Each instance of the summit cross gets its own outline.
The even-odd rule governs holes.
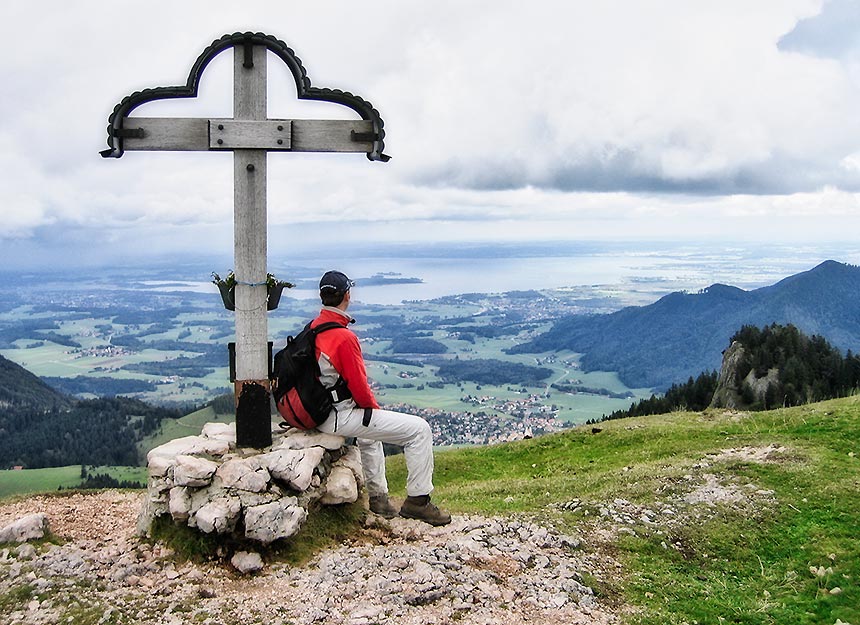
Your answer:
[[[385,162],[383,120],[370,103],[348,92],[332,89],[313,87],[300,60],[284,42],[266,34],[246,32],[225,35],[206,48],[193,65],[185,86],[147,88],[127,96],[116,106],[108,121],[108,149],[100,153],[105,158],[119,158],[127,151],[197,151],[232,152],[234,165],[234,234],[235,312],[234,393],[236,401],[237,446],[262,448],[272,443],[269,396],[271,359],[268,344],[267,305],[267,157],[269,152],[364,152],[369,160]],[[131,112],[142,104],[163,99],[196,97],[203,70],[214,57],[231,47],[233,51],[233,117],[228,119],[132,117]],[[358,120],[267,119],[267,64],[269,53],[286,63],[295,81],[298,99],[323,101],[347,106],[360,115]]]

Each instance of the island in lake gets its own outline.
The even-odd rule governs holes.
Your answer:
[[[356,279],[356,284],[363,286],[380,286],[396,284],[423,284],[423,279],[415,277],[405,277],[401,274],[396,272],[381,272],[373,275],[367,278],[362,278]]]

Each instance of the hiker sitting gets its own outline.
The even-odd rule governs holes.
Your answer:
[[[322,383],[328,388],[334,388],[340,377],[344,380],[351,396],[336,403],[330,417],[317,427],[320,431],[357,439],[370,500],[371,511],[387,518],[396,517],[398,512],[389,501],[383,449],[383,442],[403,446],[407,469],[406,498],[399,511],[400,516],[424,521],[433,525],[444,525],[451,522],[451,516],[430,502],[434,464],[430,424],[418,416],[380,409],[368,382],[365,365],[357,336],[350,329],[322,332],[316,336],[316,353],[320,367]],[[327,322],[337,322],[345,327],[355,320],[346,312],[350,303],[352,282],[344,273],[329,270],[320,280],[320,295],[323,306],[319,316],[311,322],[311,328]]]

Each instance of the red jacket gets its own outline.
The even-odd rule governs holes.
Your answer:
[[[368,383],[364,361],[357,336],[350,330],[333,329],[318,334],[316,338],[316,355],[325,376],[326,360],[345,381],[355,403],[359,408],[380,408]],[[337,322],[346,328],[351,319],[347,314],[330,307],[324,307],[317,318],[311,322],[311,328],[326,322]]]

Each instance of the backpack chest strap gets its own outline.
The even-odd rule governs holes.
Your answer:
[[[345,380],[340,376],[334,386],[329,389],[334,403],[337,403],[352,398],[352,395]]]

